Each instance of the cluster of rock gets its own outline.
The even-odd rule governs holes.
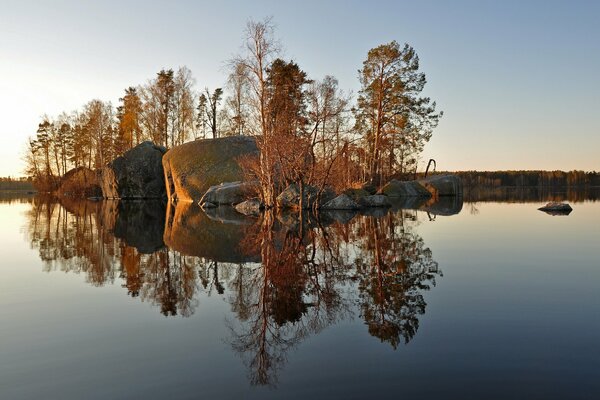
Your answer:
[[[258,215],[264,207],[258,197],[260,186],[258,182],[245,179],[244,166],[256,162],[259,152],[254,138],[237,136],[189,142],[168,150],[149,142],[144,142],[125,153],[97,172],[84,168],[79,168],[66,174],[61,185],[61,193],[90,197],[102,197],[110,199],[168,199],[170,203],[198,203],[205,211],[225,205],[234,207],[237,212],[247,215]],[[290,209],[353,210],[391,207],[393,199],[401,198],[436,199],[445,196],[462,196],[462,186],[459,178],[452,175],[438,175],[416,181],[405,181],[391,180],[378,191],[375,186],[366,184],[358,188],[350,188],[338,194],[329,188],[322,188],[306,185],[302,188],[295,184],[288,185],[276,198],[276,206],[280,209]]]

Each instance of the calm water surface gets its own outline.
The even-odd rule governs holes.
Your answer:
[[[551,216],[536,210],[543,202],[516,197],[512,202],[483,202],[398,205],[389,212],[375,211],[368,215],[337,213],[300,219],[292,215],[268,216],[260,220],[243,218],[224,208],[207,215],[194,205],[169,208],[153,202],[58,202],[40,198],[9,198],[0,203],[0,321],[0,399],[243,398],[435,398],[600,399],[600,203],[582,197],[568,216]]]

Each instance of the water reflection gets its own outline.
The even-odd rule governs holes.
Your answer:
[[[176,206],[145,202],[99,202],[66,200],[61,204],[52,199],[37,197],[29,210],[27,231],[32,247],[38,250],[46,271],[58,270],[83,274],[89,283],[98,286],[120,280],[129,295],[155,305],[164,316],[190,316],[195,314],[203,295],[223,294],[233,314],[227,320],[231,335],[226,340],[247,366],[250,383],[258,385],[276,385],[278,372],[285,364],[289,351],[305,339],[342,320],[359,317],[364,321],[368,333],[395,349],[401,343],[408,343],[417,333],[420,315],[426,312],[425,292],[434,286],[441,273],[434,257],[414,228],[419,224],[417,211],[396,208],[390,212],[377,210],[364,214],[337,212],[309,215],[264,213],[260,218],[247,218],[223,207],[206,213],[194,205],[180,204]],[[450,213],[452,209],[462,208],[462,201],[439,205],[425,203],[417,206],[431,212]]]

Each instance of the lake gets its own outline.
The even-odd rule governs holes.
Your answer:
[[[596,193],[564,193],[551,198],[569,200],[574,210],[570,215],[553,216],[537,210],[550,198],[547,194],[508,192],[468,197],[469,202],[446,198],[440,203],[401,202],[389,210],[371,210],[365,214],[334,212],[316,217],[268,214],[261,219],[246,218],[224,207],[206,213],[194,205],[166,206],[159,202],[63,201],[31,196],[0,197],[2,257],[0,272],[0,399],[251,398],[313,399],[323,398],[600,399],[600,203]]]

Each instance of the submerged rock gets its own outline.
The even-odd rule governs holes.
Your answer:
[[[102,169],[101,187],[104,198],[115,199],[157,199],[162,198],[166,195],[163,169],[162,164],[162,158],[166,151],[163,147],[154,145],[152,142],[146,141],[129,150]]]
[[[206,202],[208,202],[219,205],[234,205],[240,203],[256,194],[258,187],[258,182],[239,182],[234,182],[222,183],[218,185],[211,186],[200,200],[201,205]]]
[[[163,159],[164,175],[167,188],[167,194],[170,200],[189,202],[198,202],[210,187],[225,182],[243,181],[245,177],[241,165],[243,159],[254,159],[258,157],[259,151],[254,138],[245,136],[234,136],[221,138],[192,141],[170,149],[165,155]]]
[[[258,216],[264,207],[260,200],[258,198],[254,198],[242,202],[236,205],[235,208],[238,212],[245,215]]]
[[[322,206],[322,209],[327,210],[356,210],[361,208],[361,206],[353,200],[346,194],[342,194],[331,200]]]

